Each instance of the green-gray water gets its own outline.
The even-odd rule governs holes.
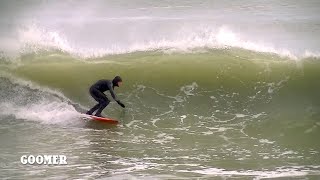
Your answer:
[[[112,2],[88,1],[59,3],[54,1],[1,1],[0,6],[1,11],[0,32],[0,99],[0,155],[1,164],[0,178],[5,179],[185,179],[189,178],[220,179],[262,179],[266,178],[315,179],[320,178],[320,95],[319,20],[320,4],[316,1],[244,1],[240,2],[205,1],[200,4],[194,1],[164,2],[152,1],[118,1]],[[119,97],[127,106],[124,110],[115,103],[109,105],[103,114],[120,120],[120,124],[116,126],[81,119],[80,113],[96,104],[87,92],[90,85],[99,79],[110,79],[119,74],[124,80],[124,85],[116,90]],[[30,154],[62,154],[68,157],[68,165],[55,166],[39,165],[21,165],[20,156]]]

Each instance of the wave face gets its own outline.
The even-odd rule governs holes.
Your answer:
[[[320,76],[319,46],[320,36],[318,1],[268,1],[268,4],[254,1],[235,2],[211,1],[196,2],[192,1],[167,2],[149,1],[123,1],[113,2],[97,1],[65,2],[0,2],[0,127],[3,159],[4,171],[0,172],[0,177],[15,177],[11,169],[23,172],[22,178],[48,177],[68,179],[75,178],[162,179],[194,177],[225,178],[316,178],[320,176],[319,160],[320,110],[319,80]],[[79,115],[95,104],[88,92],[89,86],[99,79],[110,79],[119,74],[124,80],[124,86],[115,90],[127,107],[124,111],[113,102],[103,113],[122,121],[118,127],[82,120]],[[34,154],[66,154],[68,158],[67,173],[62,176],[59,168],[39,166],[18,166],[16,161],[25,151]],[[52,173],[46,174],[49,168]]]

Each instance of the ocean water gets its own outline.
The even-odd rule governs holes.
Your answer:
[[[315,0],[298,1],[294,0],[271,1],[260,0],[224,1],[220,0],[190,1],[121,0],[117,1],[13,1],[5,0],[0,2],[0,155],[0,179],[237,179],[320,179],[320,173],[320,17],[320,2]],[[119,74],[125,82],[116,92],[125,105],[125,110],[112,101],[103,114],[121,121],[117,126],[82,119],[80,115],[95,104],[88,92],[89,86],[99,79],[110,79]],[[66,155],[68,164],[59,166],[37,165],[22,165],[19,158],[23,155],[36,155],[40,154],[57,154]]]

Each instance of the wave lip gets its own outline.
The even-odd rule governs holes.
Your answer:
[[[84,59],[91,58],[98,58],[110,55],[131,53],[145,51],[161,51],[165,53],[177,52],[188,53],[195,53],[199,52],[199,49],[206,51],[206,49],[219,49],[238,48],[258,52],[275,54],[279,56],[296,60],[298,59],[311,57],[312,58],[320,58],[320,53],[307,50],[302,53],[296,53],[288,49],[277,49],[272,45],[254,41],[243,38],[241,34],[233,32],[228,26],[221,26],[217,28],[203,27],[190,30],[186,28],[182,28],[173,33],[173,35],[166,35],[162,37],[154,37],[145,39],[133,38],[134,39],[126,42],[113,42],[105,44],[102,46],[92,46],[84,47],[73,41],[64,34],[58,31],[45,29],[33,23],[32,25],[18,30],[18,35],[15,43],[9,47],[1,48],[6,50],[4,52],[15,51],[19,54],[25,54],[47,50],[45,51],[58,50]],[[100,41],[107,41],[107,39],[103,39]],[[9,51],[8,48],[12,48]],[[82,42],[81,44],[86,44]]]

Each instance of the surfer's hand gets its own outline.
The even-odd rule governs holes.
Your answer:
[[[124,104],[120,102],[119,105],[123,108],[125,108],[125,105]]]
[[[117,102],[121,107],[125,108],[125,106],[122,102],[118,101]]]

